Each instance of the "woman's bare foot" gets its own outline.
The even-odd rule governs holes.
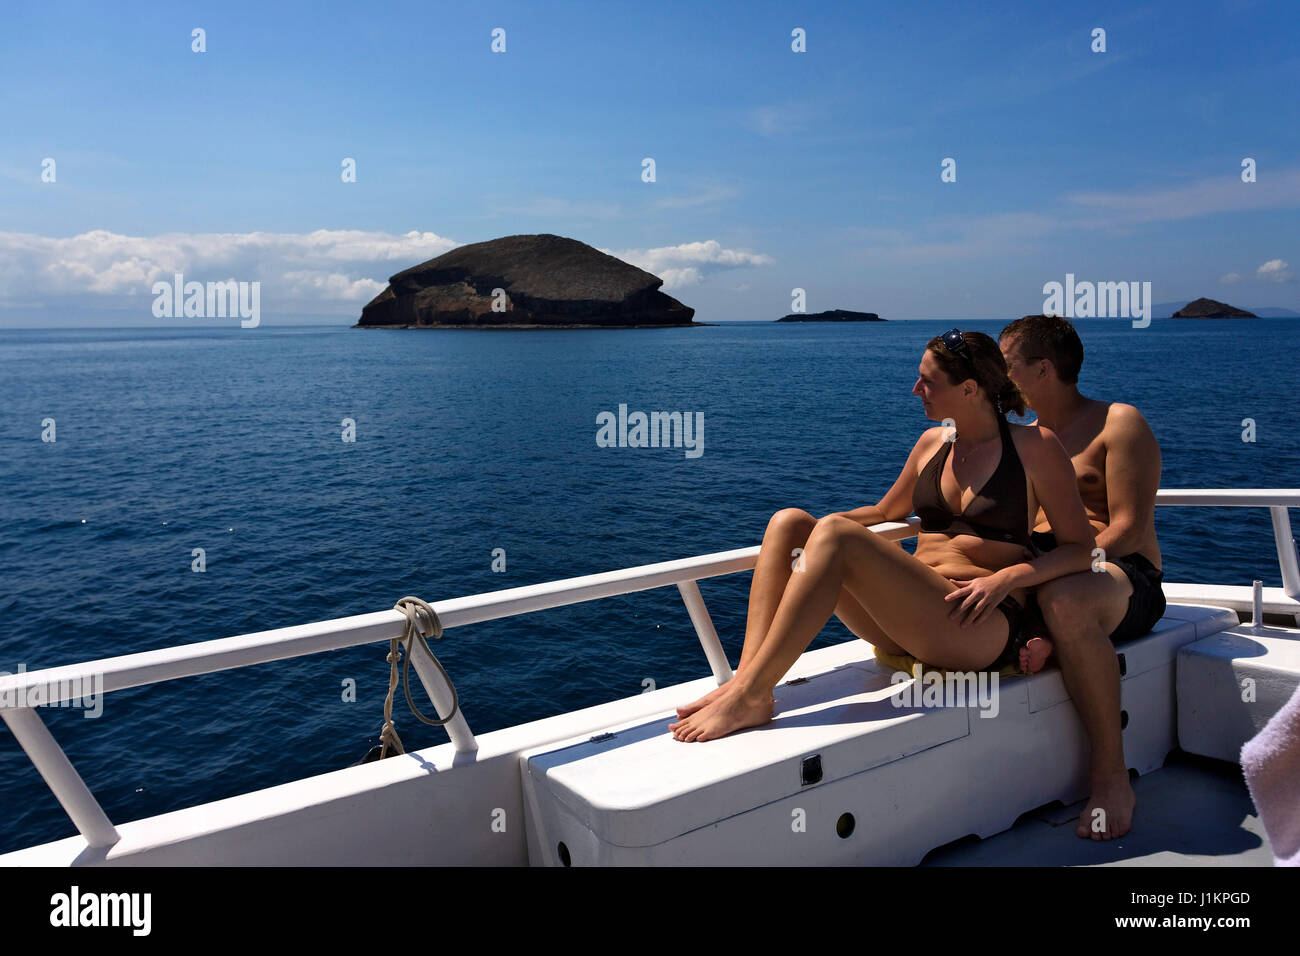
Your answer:
[[[721,685],[699,698],[695,701],[686,705],[677,707],[676,710],[679,718],[683,719],[699,710],[711,702],[724,692],[730,682],[726,684]]]
[[[768,700],[747,696],[736,690],[733,681],[723,687],[728,691],[688,718],[670,725],[670,730],[676,739],[685,742],[712,740],[725,736],[744,728],[764,724],[771,720],[774,712],[774,699],[768,694]]]
[[[1022,672],[1032,675],[1042,669],[1052,654],[1053,648],[1051,641],[1045,638],[1036,637],[1030,639],[1024,648],[1020,649],[1020,668]]]
[[[726,684],[721,685],[695,701],[687,705],[675,708],[679,718],[684,719],[711,703],[726,690],[731,681]],[[775,717],[775,700],[773,695],[771,702],[771,713]],[[737,670],[736,676],[740,675]]]

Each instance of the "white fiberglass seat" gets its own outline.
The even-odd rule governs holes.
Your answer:
[[[894,672],[875,661],[866,642],[854,641],[805,654],[795,669],[801,678],[776,688],[777,717],[768,724],[713,741],[682,743],[669,733],[672,711],[520,753],[530,862],[536,865],[916,864],[930,849],[970,834],[989,836],[1011,827],[1020,814],[1053,801],[1071,803],[1087,795],[1087,743],[1083,729],[1055,666],[1029,678],[1001,679],[994,699],[975,693],[961,706],[897,706],[913,681],[893,682]],[[1129,767],[1143,774],[1158,767],[1177,744],[1176,672],[1178,649],[1238,623],[1228,609],[1173,605],[1149,635],[1120,646],[1125,753]]]

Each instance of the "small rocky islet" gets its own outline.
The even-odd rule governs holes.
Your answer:
[[[1222,318],[1258,318],[1255,314],[1212,299],[1202,297],[1193,301],[1171,315],[1173,319]]]
[[[887,321],[874,312],[861,312],[842,309],[834,309],[817,313],[792,313],[775,320],[779,322],[880,322]]]

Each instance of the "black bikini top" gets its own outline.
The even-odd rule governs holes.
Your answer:
[[[919,475],[913,494],[913,511],[921,518],[921,531],[954,534],[972,534],[985,539],[1019,543],[1026,547],[1030,545],[1026,476],[1005,419],[998,416],[1002,453],[996,470],[960,515],[954,515],[943,495],[940,483],[944,467],[953,443],[945,440]]]

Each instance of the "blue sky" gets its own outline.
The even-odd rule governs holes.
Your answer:
[[[8,5],[0,44],[0,324],[150,323],[151,282],[182,270],[188,279],[261,281],[263,321],[351,321],[393,273],[458,245],[518,233],[550,232],[581,240],[653,272],[704,321],[772,319],[790,311],[792,288],[806,289],[808,310],[860,308],[891,318],[1008,318],[1041,310],[1045,281],[1149,281],[1157,303],[1204,295],[1245,306],[1299,309],[1300,52],[1294,4],[1258,2],[1098,4],[629,3],[587,3],[51,3]],[[957,182],[940,182],[942,159],[956,159]],[[1241,182],[1242,158],[1256,160],[1257,182]],[[341,161],[356,160],[357,182],[341,182]],[[191,50],[194,27],[206,31],[206,53]],[[806,52],[791,51],[793,29],[806,30]],[[642,182],[643,158],[655,159],[656,182]],[[491,52],[493,29],[505,30],[506,52]],[[1091,51],[1096,27],[1106,30],[1106,52]],[[41,182],[44,159],[55,160],[55,182]]]

